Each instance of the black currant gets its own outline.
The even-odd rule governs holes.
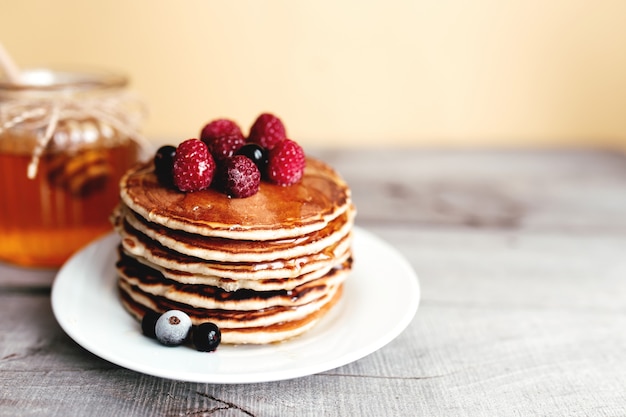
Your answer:
[[[173,182],[173,160],[176,153],[176,147],[169,145],[164,145],[159,148],[156,153],[154,159],[155,172],[159,181],[165,184],[169,184]]]
[[[192,334],[193,343],[198,351],[207,352],[215,351],[221,342],[221,332],[218,326],[211,322],[205,322],[194,328]]]
[[[152,338],[156,338],[155,329],[157,320],[158,320],[161,314],[154,311],[148,311],[143,317],[141,323],[142,333],[146,336]]]

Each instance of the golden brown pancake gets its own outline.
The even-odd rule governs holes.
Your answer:
[[[281,186],[262,181],[258,193],[248,198],[230,198],[214,189],[185,193],[171,187],[164,187],[157,181],[152,163],[141,164],[130,170],[120,181],[121,199],[131,210],[151,222],[173,229],[206,236],[248,240],[274,240],[301,236],[321,229],[351,207],[351,195],[349,187],[333,169],[319,160],[308,158],[303,178],[300,182],[290,186]]]
[[[121,215],[128,224],[123,226],[127,230],[131,228],[158,242],[163,246],[176,251],[182,254],[197,258],[228,262],[260,262],[299,257],[317,253],[335,245],[349,234],[353,225],[353,211],[347,211],[327,224],[323,229],[296,237],[273,240],[239,240],[200,235],[178,230],[171,230],[157,224],[149,222],[131,212],[126,208],[120,207]]]
[[[112,215],[112,221],[121,238],[119,259],[116,265],[119,277],[118,285],[123,306],[139,320],[148,311],[164,312],[173,308],[187,312],[195,326],[209,320],[221,327],[223,343],[247,343],[254,344],[278,342],[306,332],[340,299],[344,281],[351,270],[352,260],[351,242],[355,211],[348,186],[328,165],[314,159],[308,159],[304,175],[299,183],[286,187],[262,182],[257,195],[242,199],[234,199],[212,189],[187,194],[162,184],[157,180],[152,163],[140,164],[130,170],[120,183],[121,203]]]
[[[249,327],[221,328],[221,342],[227,344],[266,344],[280,342],[302,334],[309,330],[340,300],[343,290],[343,286],[339,286],[334,293],[328,295],[327,300],[324,304],[317,305],[311,313],[298,320],[286,321],[280,322],[276,324],[267,326]],[[181,309],[181,307],[169,302],[166,307],[162,308],[154,306],[148,307],[140,302],[138,302],[126,292],[122,291],[121,296],[122,305],[134,316],[139,320],[149,311],[163,311],[171,309]],[[212,315],[212,312],[204,312],[202,316]],[[241,319],[235,318],[243,323],[245,321]],[[124,288],[122,283],[119,288]]]
[[[274,329],[290,322],[299,322],[314,314],[334,299],[350,269],[350,262],[346,262],[342,265],[328,272],[325,276],[301,285],[291,290],[256,291],[250,290],[225,291],[211,286],[182,284],[169,280],[158,272],[128,257],[122,256],[117,266],[120,277],[119,286],[125,304],[132,306],[131,311],[165,311],[169,309],[177,309],[185,311],[196,325],[206,321],[207,316],[211,316],[211,321],[218,325],[225,335],[228,331],[255,328],[256,332],[246,331],[240,335],[237,343],[257,343],[260,339],[264,343],[282,340]],[[297,330],[293,325],[290,335]],[[228,344],[230,339],[226,337],[223,342]]]
[[[186,257],[176,253],[157,244],[150,246],[143,243],[147,238],[138,233],[132,236],[126,234],[121,245],[121,256],[129,256],[161,273],[168,279],[185,284],[196,284],[217,286],[228,291],[233,291],[243,288],[258,290],[288,289],[325,275],[332,267],[349,259],[351,255],[351,234],[335,246],[322,253],[318,253],[295,259],[279,259],[266,263],[230,263],[210,262],[195,258]]]

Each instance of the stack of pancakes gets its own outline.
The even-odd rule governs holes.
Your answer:
[[[231,198],[213,189],[184,193],[157,180],[152,163],[140,164],[129,171],[120,182],[121,201],[113,216],[114,225],[121,237],[117,266],[121,299],[126,309],[139,319],[150,310],[161,313],[173,309],[183,310],[196,325],[210,320],[221,328],[223,344],[260,344],[281,341],[300,334],[311,328],[341,297],[343,282],[351,268],[352,259],[351,242],[355,210],[351,200],[349,187],[332,168],[318,160],[309,158],[303,178],[299,183],[285,187],[262,181],[258,194],[242,199]]]

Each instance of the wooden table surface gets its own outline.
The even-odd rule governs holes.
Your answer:
[[[0,264],[0,416],[368,416],[626,416],[626,157],[619,153],[589,150],[563,151],[437,151],[400,149],[396,150],[340,150],[315,152],[338,169],[351,185],[359,212],[357,224],[387,241],[406,257],[418,275],[423,295],[415,319],[401,335],[382,349],[356,362],[320,374],[276,382],[227,385],[182,382],[144,375],[109,363],[83,349],[62,331],[51,312],[50,288],[55,271],[33,271]]]

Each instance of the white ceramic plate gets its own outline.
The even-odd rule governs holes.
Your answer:
[[[71,258],[60,270],[53,284],[51,301],[55,317],[66,333],[83,347],[98,356],[120,366],[146,374],[183,381],[215,383],[248,383],[281,380],[305,376],[336,368],[362,358],[389,343],[409,325],[418,308],[420,292],[417,276],[408,263],[395,249],[375,236],[359,228],[355,228],[354,251],[354,269],[345,284],[343,298],[312,330],[299,337],[277,344],[257,346],[236,346],[222,345],[213,353],[198,352],[191,346],[166,347],[142,335],[140,324],[125,311],[118,300],[115,268],[117,235],[111,234],[94,242]]]

